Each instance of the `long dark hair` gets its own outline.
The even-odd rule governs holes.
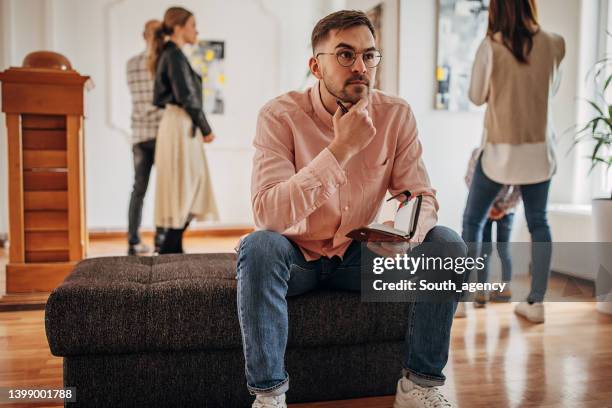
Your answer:
[[[536,33],[533,31],[533,24],[537,25],[537,11],[535,0],[491,0],[489,7],[489,21],[487,34],[492,40],[494,34],[500,32],[503,43],[512,53],[517,60],[522,63],[528,63],[527,58],[533,47],[533,37]]]
[[[167,37],[172,35],[175,26],[184,26],[189,18],[194,14],[190,11],[181,7],[169,7],[166,11],[161,25],[154,33],[151,50],[148,61],[148,68],[152,75],[155,76],[158,60]]]

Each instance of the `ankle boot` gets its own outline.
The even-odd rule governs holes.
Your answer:
[[[161,246],[159,253],[161,254],[165,254],[182,253],[182,235],[183,229],[168,229],[166,232],[163,243]]]

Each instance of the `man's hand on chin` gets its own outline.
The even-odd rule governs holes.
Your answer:
[[[349,160],[365,148],[373,139],[376,134],[376,129],[373,124],[372,119],[367,109],[369,101],[367,97],[361,99],[350,108],[348,113],[344,114],[339,106],[332,119],[333,120],[334,138],[328,148],[335,157],[340,165],[344,167]]]

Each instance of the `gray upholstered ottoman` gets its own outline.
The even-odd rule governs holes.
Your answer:
[[[76,387],[77,403],[69,405],[85,407],[247,407],[253,398],[246,392],[243,355],[236,306],[235,256],[231,254],[201,254],[151,257],[117,257],[89,259],[82,262],[50,296],[46,308],[46,331],[52,354],[64,357],[64,385]],[[359,294],[318,291],[289,299],[290,327],[286,364],[291,377],[288,401],[295,402],[341,399],[394,393],[395,383],[400,374],[400,351],[405,333],[406,304],[361,303]]]

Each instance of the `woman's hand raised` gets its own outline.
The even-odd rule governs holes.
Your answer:
[[[215,140],[215,136],[213,132],[211,132],[211,133],[207,135],[202,137],[204,143],[210,143]]]

